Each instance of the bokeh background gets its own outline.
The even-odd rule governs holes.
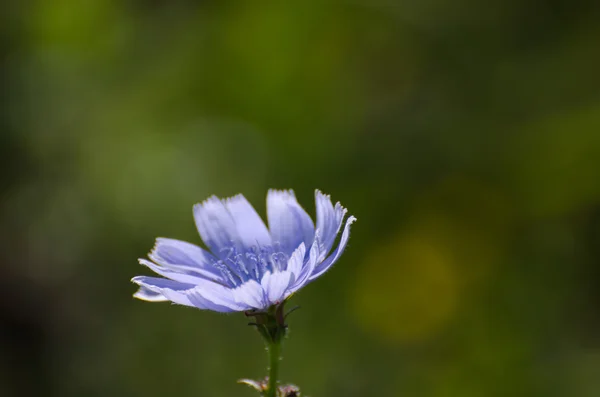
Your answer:
[[[313,192],[316,187],[332,195],[358,217],[346,254],[333,270],[292,299],[303,308],[290,318],[291,335],[285,346],[281,380],[299,384],[307,396],[524,397],[546,396],[592,397],[600,394],[600,3],[593,0],[411,0],[267,2],[132,0],[3,1],[0,7],[0,328],[0,396],[254,396],[253,391],[235,383],[236,378],[264,376],[267,359],[260,339],[241,314],[226,315],[134,300],[130,277],[151,272],[137,264],[159,235],[200,243],[192,218],[191,206],[212,194],[226,196],[243,192],[263,215],[267,188],[293,188],[308,212],[314,213]]]

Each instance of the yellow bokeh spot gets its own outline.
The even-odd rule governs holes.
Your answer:
[[[440,246],[417,234],[406,234],[390,242],[371,255],[359,270],[352,309],[362,327],[388,341],[399,343],[407,343],[425,340],[432,336],[444,326],[452,316],[456,309],[458,301],[459,286],[457,282],[456,271],[448,253]]]
[[[422,192],[406,220],[400,225],[401,229],[384,244],[373,247],[356,273],[351,310],[362,328],[388,342],[407,343],[425,341],[444,329],[456,313],[459,302],[475,299],[493,276],[495,268],[502,263],[506,245],[514,225],[512,206],[502,193],[463,176],[457,175],[448,178]]]

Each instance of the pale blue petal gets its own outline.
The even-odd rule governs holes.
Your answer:
[[[205,250],[193,244],[178,240],[166,238],[157,238],[155,245],[149,256],[152,261],[175,272],[198,276],[223,283],[225,282],[223,275],[213,264],[217,259]]]
[[[316,228],[319,230],[322,244],[321,254],[318,261],[323,261],[331,249],[337,235],[341,227],[343,219],[347,211],[338,201],[335,206],[333,206],[329,195],[324,194],[318,190],[315,191],[316,214]]]
[[[192,304],[201,309],[206,309],[218,312],[226,313],[231,312],[235,312],[240,311],[236,308],[233,308],[229,306],[221,305],[217,304],[210,300],[204,297],[201,292],[198,288],[194,288],[185,292],[186,296]]]
[[[242,303],[236,301],[232,289],[219,284],[203,280],[189,293],[199,294],[200,296],[213,304],[227,308],[233,311],[242,311],[252,309],[249,305]]]
[[[290,283],[291,273],[287,271],[277,271],[273,273],[269,272],[266,272],[261,281],[262,287],[267,295],[268,300],[271,305],[280,303],[284,297],[284,294],[288,287]]]
[[[200,280],[204,280],[217,281],[211,274],[203,275],[196,272],[187,271],[184,269],[178,268],[174,270],[172,268],[168,268],[160,266],[150,261],[143,259],[138,259],[139,263],[149,268],[156,273],[160,275],[169,279],[183,283],[192,284],[197,284]]]
[[[197,228],[204,242],[211,250],[216,255],[222,258],[226,258],[231,251],[232,247],[235,247],[239,239],[235,222],[230,213],[221,200],[214,196],[194,206],[194,215]]]
[[[189,306],[194,306],[185,295],[185,291],[195,288],[194,285],[190,284],[182,283],[163,278],[142,276],[138,276],[130,280],[141,287],[139,291],[134,296],[137,298],[145,300],[150,295],[146,294],[148,290],[155,294],[159,294],[165,297],[166,299],[178,304]],[[156,297],[153,297],[152,301],[156,301]]]
[[[246,307],[256,309],[266,309],[269,305],[262,287],[256,280],[250,280],[238,287],[232,290],[233,297],[236,302]]]
[[[317,261],[320,254],[320,244],[318,240],[318,232],[316,235],[315,241],[312,246],[308,258],[304,264],[300,272],[286,292],[286,296],[288,296],[295,292],[304,286],[308,282],[310,277],[318,263]]]
[[[155,292],[149,289],[144,286],[140,286],[138,290],[133,296],[138,299],[151,302],[159,302],[168,301],[168,299],[166,298],[160,293]]]
[[[294,252],[289,259],[287,265],[287,269],[293,276],[293,282],[298,279],[303,268],[306,249],[304,243],[301,244]]]
[[[292,190],[286,191],[269,190],[267,197],[267,214],[270,232],[275,245],[279,244],[280,249],[289,256],[303,241],[307,247],[312,244],[314,237],[314,225],[311,219],[304,209],[298,203]]]
[[[268,230],[263,221],[252,206],[243,195],[240,194],[225,200],[225,205],[234,220],[239,238],[242,245],[247,249],[257,245],[262,246],[272,246],[271,237]]]
[[[347,220],[338,246],[334,252],[314,269],[309,279],[310,280],[314,280],[325,272],[339,259],[343,252],[347,244],[350,234],[350,225],[357,219],[353,216],[350,216]]]

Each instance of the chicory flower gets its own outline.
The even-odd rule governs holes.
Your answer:
[[[283,302],[294,293],[326,272],[341,256],[348,242],[351,224],[357,219],[351,215],[347,218],[338,246],[330,252],[343,223],[347,210],[338,202],[334,207],[329,196],[317,190],[315,194],[316,206],[316,227],[309,215],[298,203],[292,191],[269,190],[267,197],[267,208],[268,228],[249,202],[241,195],[222,200],[214,196],[194,206],[193,212],[199,234],[210,252],[196,245],[170,238],[158,238],[148,260],[140,258],[139,262],[163,277],[136,276],[131,280],[140,286],[134,297],[148,301],[169,301],[178,304],[221,312],[250,311],[264,311]]]

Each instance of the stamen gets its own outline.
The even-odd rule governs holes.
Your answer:
[[[218,261],[212,264],[222,273],[225,278],[229,279],[233,286],[237,287],[239,285],[237,281],[234,278],[231,269],[222,261]]]
[[[260,269],[260,274],[261,276],[267,272],[272,270],[269,266],[268,257],[268,252],[263,248],[262,247],[260,254],[258,254],[258,262]]]
[[[251,279],[260,281],[266,272],[272,272],[283,271],[287,269],[288,256],[284,253],[271,246],[261,246],[257,245],[248,248],[245,252],[238,252],[235,246],[222,248],[221,252],[225,254],[223,259],[212,263],[235,288]]]
[[[250,266],[252,270],[253,268],[255,278],[258,282],[259,278],[258,260],[259,262],[257,255],[253,252],[247,252],[246,255],[246,259],[250,261]]]
[[[242,255],[237,253],[237,248],[233,245],[231,246],[222,248],[221,251],[222,253],[226,253],[224,260],[218,262],[224,265],[218,268],[222,271],[226,270],[225,274],[226,274],[235,286],[243,283],[249,279],[243,275],[250,276],[242,260]],[[234,276],[237,278],[236,280]]]
[[[275,252],[271,254],[271,260],[274,266],[276,266],[279,271],[285,270],[285,268],[287,265],[287,255],[286,255],[282,252]]]
[[[244,263],[242,254],[239,254],[235,256],[235,262],[245,275],[250,276],[250,274],[246,267],[245,263]]]

